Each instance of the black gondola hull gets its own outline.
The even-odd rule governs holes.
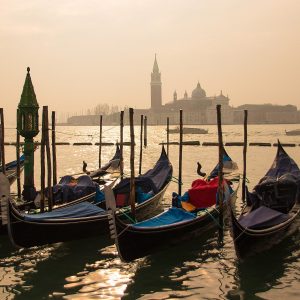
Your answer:
[[[152,228],[141,228],[125,225],[116,214],[114,218],[116,233],[117,233],[116,244],[120,256],[123,261],[129,262],[138,258],[143,257],[171,246],[185,241],[190,240],[203,234],[203,233],[219,229],[218,221],[219,213],[215,208],[210,214],[206,214],[200,217],[198,217],[190,221],[167,226]],[[230,200],[233,205],[236,198],[236,192],[233,193]],[[225,219],[227,215],[227,210],[223,210]]]
[[[237,257],[241,259],[244,259],[248,257],[270,249],[274,246],[282,242],[286,238],[294,233],[297,229],[295,219],[299,213],[299,211],[295,212],[294,216],[287,221],[279,225],[271,227],[267,229],[259,230],[250,230],[241,226],[238,221],[231,210],[231,233],[234,241],[234,245]]]
[[[46,220],[40,221],[26,221],[23,215],[18,212],[9,201],[8,204],[9,213],[8,232],[11,242],[16,246],[25,248],[47,244],[61,242],[98,236],[109,233],[108,220],[108,212],[103,215],[83,218]],[[162,199],[167,186],[163,190],[152,198],[147,201],[144,205],[137,206],[136,210],[138,218],[142,220],[148,217],[149,213],[153,213],[153,208],[158,208]],[[120,214],[120,219],[126,220],[125,214]]]

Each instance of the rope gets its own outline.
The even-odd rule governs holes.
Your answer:
[[[119,210],[120,212],[121,213],[126,217],[134,224],[137,222],[136,220],[132,218],[125,212],[125,209],[127,210],[128,212],[129,210],[129,208],[128,208],[124,208],[124,209],[121,209]]]
[[[215,223],[218,227],[222,229],[222,228],[219,223],[214,217],[213,215],[210,215],[212,214],[208,211],[209,210],[205,208],[205,210]],[[219,212],[215,207],[214,210],[216,210],[219,214]]]
[[[245,227],[245,229],[232,241],[234,242],[240,238],[244,233],[247,229],[247,227]]]
[[[170,181],[174,182],[178,184],[180,183],[180,184],[180,185],[184,185],[183,184],[182,180],[181,182],[179,182],[179,179],[173,176],[172,176],[170,180]]]

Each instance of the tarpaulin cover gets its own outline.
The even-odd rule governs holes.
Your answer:
[[[59,183],[53,187],[53,196],[55,203],[62,202],[67,202],[78,199],[82,197],[86,196],[94,192],[99,189],[99,185],[93,181],[89,176],[85,175],[81,176],[76,180],[71,176],[67,175],[67,176],[62,177]]]
[[[206,208],[216,204],[216,198],[218,187],[218,177],[216,177],[209,181],[204,180],[202,179],[198,179],[192,182],[192,188],[188,190],[189,200],[189,202],[193,205],[198,208]]]
[[[239,223],[244,227],[246,228],[255,229],[274,226],[283,222],[287,220],[290,217],[286,214],[284,214],[272,209],[268,208],[264,206],[260,206],[260,207],[251,212],[245,216],[244,216],[239,219]]]
[[[299,168],[295,162],[285,151],[279,143],[277,154],[275,159],[271,167],[268,171],[265,176],[271,177],[275,177],[276,178],[281,176],[287,173],[289,173],[299,178],[300,178],[300,172]]]
[[[276,209],[282,212],[288,212],[295,203],[297,192],[300,188],[300,171],[294,160],[287,154],[279,143],[276,157],[271,167],[266,174],[254,188],[254,193],[247,193],[247,204],[253,204],[258,207],[262,205],[271,208]]]
[[[195,218],[195,214],[187,212],[179,208],[172,207],[163,213],[157,216],[147,220],[137,223],[132,226],[137,227],[156,227],[168,225],[180,222],[191,220]]]
[[[217,176],[218,176],[219,168],[219,164],[217,164],[213,170],[211,172],[209,176],[209,178],[213,178]],[[223,147],[223,164],[225,164],[227,162],[232,162],[232,160],[227,153]]]
[[[10,162],[5,165],[6,166],[6,170],[9,170],[15,168],[17,165],[17,160]],[[24,164],[23,163],[25,159],[25,158],[24,154],[20,156],[20,164]],[[2,171],[2,164],[0,167],[0,171]]]
[[[145,173],[135,178],[135,183],[136,187],[142,187],[143,192],[147,193],[151,191],[155,194],[159,192],[166,182],[172,175],[172,167],[165,152],[164,147],[161,154],[161,155],[154,168],[149,170]],[[129,193],[130,189],[130,178],[126,178],[119,183],[114,189],[115,195],[119,193]]]
[[[82,202],[71,206],[59,209],[59,208],[54,210],[50,212],[41,213],[37,214],[24,214],[24,219],[27,221],[39,221],[51,219],[58,219],[75,218],[79,218],[93,216],[106,214],[106,211],[99,207],[90,203],[86,202]]]

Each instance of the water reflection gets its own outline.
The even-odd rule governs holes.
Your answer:
[[[278,292],[281,287],[292,287],[295,283],[295,279],[298,281],[300,277],[299,271],[295,263],[300,261],[300,234],[298,231],[296,234],[288,238],[268,251],[261,253],[249,258],[242,262],[236,260],[236,272],[235,276],[237,285],[238,285],[237,289],[230,291],[228,295],[229,299],[280,299],[283,295]],[[291,299],[287,296],[289,292],[285,290],[284,294],[288,299]],[[292,288],[289,290],[294,292]]]
[[[227,251],[223,248],[218,248],[218,238],[216,232],[210,232],[201,237],[164,250],[164,251],[140,260],[140,264],[136,272],[134,279],[134,284],[129,285],[126,293],[129,295],[123,299],[165,299],[176,298],[209,299],[219,299],[224,298],[228,289],[228,285],[231,279],[229,279],[234,272],[234,266],[227,258]],[[225,238],[230,239],[227,233]]]
[[[200,299],[274,299],[278,298],[299,299],[300,259],[300,238],[298,234],[272,250],[269,254],[245,263],[239,263],[236,258],[231,237],[225,231],[224,248],[217,248],[217,235],[213,234],[169,248],[164,251],[129,264],[122,263],[117,256],[115,247],[107,240],[102,237],[22,250],[16,250],[11,247],[7,237],[0,237],[0,299],[46,299],[50,298],[79,299],[162,299],[177,298]],[[87,160],[91,169],[96,168],[98,160],[98,146],[81,147],[69,146],[57,146],[58,176],[80,172],[83,160]],[[200,161],[207,172],[214,167],[218,157],[217,147],[191,147],[185,146],[183,152],[183,190],[188,190],[192,181],[198,177],[196,173],[196,162]],[[247,176],[250,181],[250,190],[263,175],[272,162],[276,151],[276,147],[248,147],[248,155]],[[276,142],[277,137],[284,142],[300,144],[299,137],[285,137],[283,125],[249,125],[249,142]],[[166,139],[165,126],[148,126],[148,146],[143,153],[143,171],[147,170],[157,160],[161,147],[157,144]],[[58,141],[76,142],[91,141],[90,135],[98,133],[98,127],[60,127],[57,136]],[[230,126],[224,125],[224,142],[242,141],[242,126]],[[209,134],[205,136],[185,135],[184,140],[216,141],[216,126],[208,126]],[[104,142],[116,141],[119,137],[119,128],[104,127]],[[231,157],[242,167],[242,147],[231,147],[227,149]],[[170,158],[174,165],[174,176],[178,175],[178,146],[170,146]],[[114,148],[110,147],[102,147],[102,162],[109,159]],[[166,204],[170,204],[172,190],[177,191],[177,185],[172,182],[166,194]],[[286,149],[299,164],[299,147]],[[125,147],[125,172],[129,174],[129,147]],[[13,160],[15,156],[15,147],[7,147],[7,160]],[[39,186],[40,168],[37,163],[35,167],[36,185]],[[129,126],[124,131],[125,140],[129,140]],[[6,140],[9,142],[15,141],[14,134]],[[174,135],[170,140],[177,141],[179,137]],[[39,150],[34,158],[39,162]],[[285,129],[296,129],[291,124]],[[138,125],[135,132],[138,137],[139,131]],[[137,139],[136,155],[139,145],[139,140]],[[92,142],[97,142],[99,137],[95,137]],[[72,135],[72,133],[81,134],[87,136]],[[138,168],[138,154],[135,161]],[[237,202],[238,211],[241,203]]]

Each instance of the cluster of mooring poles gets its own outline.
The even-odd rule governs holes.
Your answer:
[[[18,199],[22,194],[25,202],[33,201],[37,194],[34,183],[34,153],[36,146],[33,139],[39,132],[39,117],[38,113],[39,107],[31,79],[30,72],[30,68],[27,68],[27,73],[17,112],[16,152],[17,162],[17,181]],[[56,140],[55,112],[52,110],[51,119],[51,130],[49,126],[48,106],[43,106],[42,115],[42,124],[40,150],[41,180],[41,191],[40,208],[43,213],[46,208],[46,195],[47,197],[47,209],[51,212],[53,205],[53,194],[52,189],[57,183]],[[222,132],[221,105],[217,105],[218,150],[219,154],[218,165],[218,188],[217,197],[219,213],[219,240],[223,241],[223,229],[224,225],[223,214],[224,188],[223,167],[224,149]],[[134,113],[133,108],[129,108],[130,144],[130,205],[133,218],[135,218],[135,166],[134,162],[135,154]],[[183,151],[183,111],[179,110],[179,155],[178,186],[178,194],[182,195],[182,173]],[[141,175],[142,171],[143,147],[147,147],[147,116],[140,115],[140,134],[139,165],[138,174]],[[246,195],[246,164],[247,142],[247,121],[248,113],[245,109],[244,116],[243,169],[242,192],[242,200],[245,201]],[[2,173],[6,173],[5,164],[4,119],[3,108],[0,108],[0,157],[2,168]],[[120,111],[120,177],[123,178],[124,174],[123,149],[124,143],[124,111]],[[24,137],[24,182],[23,191],[21,194],[20,173],[20,136]],[[102,146],[103,128],[103,116],[100,114],[99,125],[99,150],[98,163],[100,169],[101,167]],[[167,154],[169,157],[169,147],[170,143],[169,139],[170,127],[169,117],[167,117],[167,140],[165,144],[167,145]],[[46,174],[46,164],[47,166],[47,188],[45,182]],[[51,138],[51,150],[50,143],[49,129],[52,133]]]

